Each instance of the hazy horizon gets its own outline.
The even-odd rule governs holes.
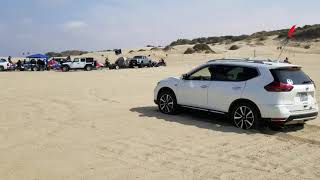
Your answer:
[[[320,6],[320,1],[311,0],[306,3],[296,3],[286,0],[280,2],[273,0],[263,2],[251,0],[239,0],[235,2],[230,0],[222,1],[216,1],[204,0],[200,2],[191,0],[179,1],[164,0],[160,2],[153,0],[139,0],[135,1],[125,0],[121,1],[109,0],[93,0],[89,1],[79,0],[30,0],[26,2],[20,2],[16,0],[0,0],[2,8],[2,16],[0,16],[0,37],[1,41],[0,56],[22,56],[22,52],[42,53],[50,51],[77,50],[86,50],[90,51],[106,49],[142,47],[148,45],[166,45],[179,38],[192,38],[213,36],[230,35],[250,34],[258,31],[288,28],[294,24],[301,26],[308,24],[317,24],[320,16],[316,8]]]

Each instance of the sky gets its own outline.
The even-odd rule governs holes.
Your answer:
[[[38,53],[44,53],[49,51],[78,50],[86,50],[91,51],[108,49],[142,47],[148,45],[166,45],[179,38],[191,38],[226,35],[250,34],[258,31],[288,28],[294,24],[301,26],[308,24],[318,24],[320,20],[320,0],[312,0],[297,1],[289,0],[195,0],[80,0],[0,0],[0,56],[22,56],[23,52]]]

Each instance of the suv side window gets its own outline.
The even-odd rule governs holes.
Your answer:
[[[86,60],[87,59],[83,58],[82,57],[81,62],[86,62]]]
[[[218,66],[214,66],[214,71],[213,80],[218,81],[246,81],[253,78],[258,76],[258,73],[256,69],[254,68],[237,66],[221,65],[216,65]]]
[[[79,58],[75,58],[74,61],[75,62],[79,62],[81,60]]]
[[[210,81],[212,78],[212,68],[210,67],[205,67],[195,72],[188,77],[188,80],[201,80]]]

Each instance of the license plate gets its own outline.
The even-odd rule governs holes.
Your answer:
[[[300,93],[300,101],[304,102],[307,101],[308,101],[308,94],[306,93]]]

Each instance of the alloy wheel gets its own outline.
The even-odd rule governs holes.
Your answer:
[[[255,116],[253,112],[250,107],[244,106],[239,106],[234,113],[234,117],[233,117],[236,127],[244,129],[249,129],[253,127],[255,119]]]
[[[160,107],[161,111],[163,111],[165,113],[171,113],[174,109],[174,101],[170,94],[163,94],[160,99]]]

